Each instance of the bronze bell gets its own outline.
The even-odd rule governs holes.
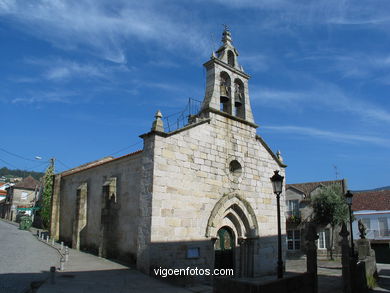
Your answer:
[[[225,85],[221,85],[220,88],[220,101],[221,103],[225,103],[229,101],[228,90],[226,86]]]
[[[243,101],[242,94],[240,93],[236,93],[235,96],[235,107],[239,107],[242,106]]]

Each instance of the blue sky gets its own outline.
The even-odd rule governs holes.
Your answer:
[[[0,146],[0,165],[43,171],[50,156],[57,158],[56,170],[61,171],[111,154],[118,156],[142,148],[142,141],[138,136],[150,129],[155,112],[160,109],[165,116],[180,111],[185,107],[189,97],[202,101],[204,94],[205,74],[202,65],[219,45],[224,24],[229,24],[234,44],[240,53],[239,61],[251,76],[249,91],[256,123],[260,125],[258,132],[274,151],[280,149],[287,165],[287,183],[328,180],[347,177],[350,189],[366,189],[389,185],[390,181],[390,0],[320,0],[310,1],[264,0],[120,1],[68,1],[52,0],[20,1],[0,0],[0,101],[3,134]],[[34,156],[39,156],[44,159],[36,162]]]

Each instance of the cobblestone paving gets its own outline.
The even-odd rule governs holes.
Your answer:
[[[52,248],[40,242],[28,231],[22,231],[16,226],[7,222],[0,220],[0,247],[1,251],[0,256],[0,293],[21,293],[26,291],[30,286],[30,282],[44,280],[47,276],[47,272],[51,266],[59,267],[59,254]]]

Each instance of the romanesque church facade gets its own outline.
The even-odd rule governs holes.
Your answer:
[[[52,214],[51,235],[75,248],[89,251],[104,257],[117,258],[135,264],[142,272],[151,273],[155,267],[172,268],[198,267],[211,269],[220,267],[234,268],[236,276],[257,276],[267,274],[275,274],[277,266],[277,217],[276,200],[270,179],[276,169],[285,177],[285,166],[279,156],[275,155],[256,131],[257,127],[251,109],[248,85],[249,76],[239,64],[238,52],[233,45],[230,31],[224,30],[222,38],[222,45],[203,66],[207,69],[205,96],[199,113],[191,118],[187,125],[170,133],[164,131],[161,113],[157,113],[150,132],[140,135],[144,141],[143,150],[117,158],[108,157],[64,172],[56,175],[52,203]],[[282,217],[284,217],[285,205],[283,191],[281,203]],[[286,233],[282,226],[282,234]]]

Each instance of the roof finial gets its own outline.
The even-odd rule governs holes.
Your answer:
[[[155,115],[155,119],[152,125],[152,129],[150,130],[155,131],[164,132],[164,129],[162,117],[163,117],[161,112],[158,110]]]
[[[225,24],[223,24],[224,28],[222,39],[222,41],[225,45],[228,41],[229,42],[231,43],[232,41],[231,37],[231,33],[227,25]]]
[[[279,149],[276,154],[276,155],[280,162],[283,162],[283,158],[281,154],[281,152]]]
[[[221,24],[224,26],[224,31],[226,31],[224,32],[229,31],[228,25],[224,24]]]

